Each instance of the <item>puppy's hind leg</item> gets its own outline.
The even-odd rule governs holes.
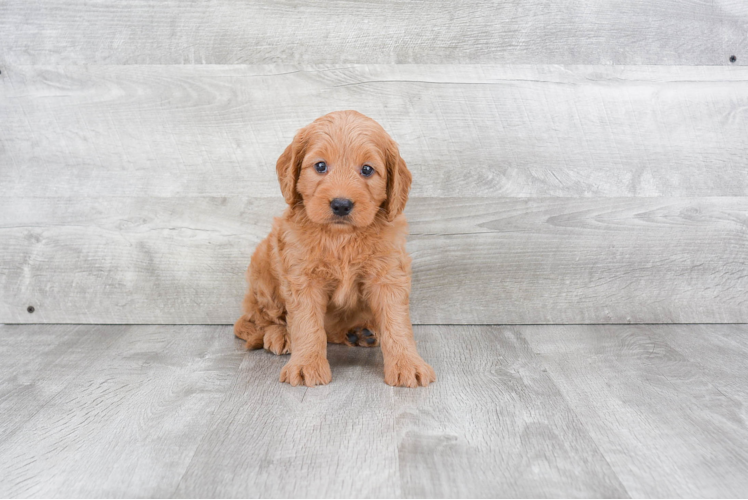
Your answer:
[[[250,314],[244,314],[238,319],[234,325],[234,333],[236,337],[246,341],[246,349],[259,349],[263,347],[264,343],[264,330],[260,328],[253,322]]]

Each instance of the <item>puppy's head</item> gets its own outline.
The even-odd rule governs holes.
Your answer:
[[[324,115],[299,131],[277,162],[277,172],[283,196],[292,207],[303,208],[311,222],[332,226],[341,230],[365,227],[371,224],[380,213],[390,222],[404,210],[411,182],[411,175],[399,154],[397,145],[377,122],[355,111],[340,111]]]

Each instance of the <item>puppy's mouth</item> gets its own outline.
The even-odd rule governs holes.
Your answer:
[[[346,216],[340,217],[341,216],[337,216],[330,220],[330,224],[336,226],[349,226],[353,225],[353,223],[350,217]]]

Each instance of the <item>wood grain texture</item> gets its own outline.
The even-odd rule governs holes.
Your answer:
[[[411,200],[406,211],[411,229],[408,248],[413,257],[412,319],[416,324],[748,322],[748,197],[715,197],[711,198],[624,198],[542,199],[418,198]],[[284,206],[282,199],[195,197],[149,198],[0,198],[0,322],[165,323],[234,323],[245,288],[244,273],[254,246],[267,235],[273,215],[280,215]],[[37,308],[33,314],[25,312],[29,304]]]
[[[328,350],[334,377],[331,385],[310,389],[279,384],[278,373],[287,358],[256,351],[243,354],[229,327],[132,326],[103,356],[96,356],[88,369],[71,386],[37,413],[10,439],[0,443],[0,491],[4,496],[244,497],[411,497],[426,494],[437,496],[627,496],[625,490],[521,336],[487,327],[417,328],[415,333],[424,356],[432,362],[441,379],[423,391],[392,388],[383,383],[381,350],[330,346]],[[11,327],[25,332],[48,327],[35,325]]]
[[[0,88],[0,196],[32,197],[61,196],[280,196],[273,165],[298,128],[335,109],[357,109],[381,122],[400,144],[402,154],[414,174],[413,196],[549,197],[690,196],[747,196],[748,186],[748,68],[557,66],[395,65],[294,67],[277,66],[91,66],[2,68]]]
[[[546,373],[542,364],[520,333],[506,328],[478,327],[429,326],[416,328],[419,352],[434,366],[439,380],[427,391],[394,391],[397,419],[399,467],[403,496],[409,498],[447,498],[504,497],[508,498],[589,497],[615,498],[629,495],[590,438],[586,430]]]
[[[393,0],[354,2],[341,0],[319,3],[296,0],[243,2],[216,0],[204,2],[126,0],[114,3],[47,0],[6,0],[0,4],[0,61],[16,64],[119,64],[350,63],[551,63],[580,64],[728,64],[730,54],[737,54],[739,65],[748,61],[748,7],[743,0],[687,1],[607,0],[595,2],[490,1],[486,0],[397,2]]]
[[[480,199],[456,200],[435,199],[411,205],[412,236],[408,247],[414,258],[413,298],[416,322],[441,324],[498,323],[650,323],[745,322],[748,317],[748,198],[724,198],[700,199],[661,198],[502,200],[495,203]]]
[[[380,350],[329,345],[328,353],[334,380],[329,385],[311,389],[279,383],[279,373],[289,358],[262,351],[249,352],[239,369],[232,389],[216,409],[216,417],[206,425],[206,433],[174,493],[175,497],[208,497],[212,498],[265,497],[400,497],[397,449],[398,435],[395,428],[398,412],[393,406],[393,389],[383,382],[383,362]],[[230,328],[226,328],[227,341],[232,334]]]
[[[670,345],[669,339],[676,337],[685,338],[687,342],[701,342],[713,349],[733,350],[735,344],[726,342],[723,333],[737,330],[740,337],[748,336],[748,326],[681,326],[649,325],[614,326],[589,326],[521,327],[520,331],[544,361],[550,375],[632,497],[744,497],[748,492],[748,421],[746,417],[746,378],[741,376],[747,352],[744,348],[734,355],[714,357],[702,356],[698,364]],[[742,387],[741,395],[723,393],[720,388],[725,384]],[[694,484],[700,485],[697,493],[693,488]]]
[[[7,497],[547,497],[744,497],[748,491],[748,432],[745,367],[747,325],[418,326],[414,329],[421,353],[436,369],[439,379],[429,387],[415,390],[388,387],[383,383],[381,350],[330,345],[328,351],[334,379],[330,385],[311,389],[280,384],[276,377],[287,358],[260,351],[246,352],[227,326],[106,326],[0,325],[3,361],[13,361],[9,352],[18,352],[31,365],[42,366],[49,353],[37,348],[40,340],[58,338],[60,346],[99,335],[101,347],[84,340],[74,349],[66,349],[37,376],[70,381],[63,389],[34,412],[25,410],[30,400],[18,391],[4,395],[7,412],[24,419],[13,434],[7,435],[8,418],[0,419],[0,462],[0,495]]]
[[[98,327],[79,325],[48,325],[44,328],[33,329],[6,326],[0,327],[0,419],[0,442],[4,442],[43,407],[69,386],[78,375],[89,367],[89,360],[99,358],[127,329],[121,326]]]
[[[669,329],[658,329],[658,333],[672,348],[676,350],[691,363],[699,366],[700,370],[707,372],[713,386],[724,395],[739,403],[738,411],[744,421],[748,422],[748,385],[741,382],[748,379],[748,337],[745,325],[734,325],[723,328],[715,328],[711,325],[694,325],[687,333],[683,330]]]
[[[217,410],[226,416],[214,422],[184,477],[175,496],[215,497],[274,496],[312,496],[360,497],[547,496],[557,494],[572,496],[623,496],[627,495],[568,407],[521,339],[493,335],[491,329],[473,327],[459,329],[423,327],[415,329],[421,353],[439,373],[439,382],[423,392],[389,388],[383,384],[381,351],[330,346],[328,350],[333,370],[333,384],[319,389],[302,389],[279,386],[274,376],[285,361],[263,354],[239,376],[245,385]],[[261,459],[250,450],[265,449]],[[269,367],[272,380],[263,380]],[[449,339],[459,334],[456,347]]]
[[[0,493],[7,497],[163,497],[171,495],[206,430],[205,425],[235,378],[237,368],[244,358],[244,350],[234,345],[229,328],[195,326],[163,327],[144,326],[110,327],[91,326],[81,328],[84,332],[94,330],[101,343],[112,337],[107,350],[90,348],[84,361],[68,355],[69,366],[55,365],[44,367],[50,374],[64,379],[80,370],[79,362],[85,367],[66,388],[35,413],[11,436],[0,443]],[[2,326],[0,336],[11,335],[16,345],[14,350],[31,349],[35,344],[33,333],[39,330]],[[25,401],[11,394],[9,403],[15,403],[12,412],[24,412]]]

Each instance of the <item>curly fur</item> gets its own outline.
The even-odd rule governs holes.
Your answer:
[[[434,370],[417,353],[409,315],[409,298],[411,282],[411,260],[406,250],[407,221],[402,213],[408,198],[411,176],[396,144],[377,122],[355,111],[341,111],[324,115],[299,131],[277,161],[277,173],[282,193],[289,206],[283,215],[275,219],[269,236],[257,246],[247,272],[249,289],[243,302],[243,316],[235,323],[234,332],[251,349],[264,348],[276,354],[292,354],[280,374],[281,382],[311,386],[330,383],[332,376],[326,354],[327,342],[346,343],[346,335],[353,330],[375,332],[383,353],[385,382],[391,385],[413,387],[427,385],[435,380]],[[329,204],[333,198],[346,198],[355,204],[346,218],[334,215]],[[328,172],[320,175],[313,166],[322,160],[328,165]],[[374,174],[366,178],[360,173],[364,163],[374,168]]]

